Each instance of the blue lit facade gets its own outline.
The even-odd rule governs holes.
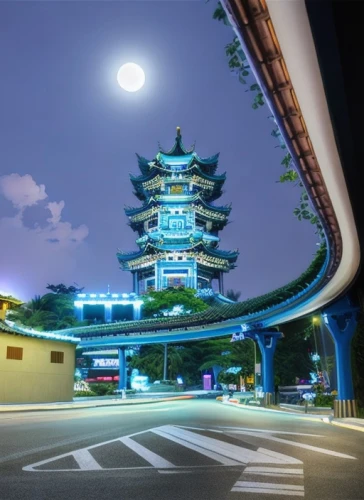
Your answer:
[[[110,292],[98,294],[93,293],[89,294],[83,293],[78,294],[74,303],[76,314],[78,321],[83,321],[85,320],[97,323],[106,323],[133,320],[137,320],[141,318],[141,307],[143,302],[137,297],[135,293],[125,294],[109,293]]]
[[[142,202],[142,206],[135,208],[126,207],[125,212],[129,220],[129,225],[138,235],[136,242],[139,247],[139,251],[128,253],[119,251],[117,256],[122,270],[131,272],[133,276],[133,292],[139,295],[152,290],[161,290],[169,287],[182,286],[197,289],[207,289],[212,287],[212,280],[218,280],[219,290],[223,294],[223,274],[233,269],[238,256],[238,250],[222,251],[218,248],[220,240],[219,233],[227,224],[231,206],[217,206],[212,203],[221,196],[226,175],[215,175],[218,164],[218,154],[208,158],[200,158],[193,149],[187,150],[183,145],[179,127],[177,134],[174,146],[168,151],[160,150],[152,162],[138,155],[138,162],[141,175],[131,178],[136,197]]]

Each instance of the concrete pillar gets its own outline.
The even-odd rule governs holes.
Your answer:
[[[105,323],[110,323],[112,320],[112,304],[106,304],[105,307]]]
[[[138,295],[139,293],[139,284],[138,275],[138,271],[134,271],[133,274],[133,292]]]
[[[344,297],[322,310],[322,317],[334,341],[335,349],[338,395],[334,405],[334,416],[338,418],[351,417],[356,417],[357,413],[353,386],[351,362],[351,342],[356,329],[358,308],[353,307],[348,296]]]
[[[141,305],[139,303],[137,304],[134,303],[133,306],[133,320],[137,320],[141,319]]]
[[[120,347],[118,348],[119,360],[119,381],[118,388],[119,390],[126,389],[127,380],[126,371],[126,362],[125,347]]]
[[[163,374],[163,380],[167,380],[168,360],[168,345],[166,342],[164,345],[164,357]]]
[[[78,321],[81,322],[83,321],[83,304],[79,306],[78,305],[75,309],[76,315]]]
[[[274,393],[274,355],[276,347],[277,339],[282,337],[282,333],[274,331],[257,331],[255,334],[262,356],[262,381],[263,391],[265,394],[265,402],[267,405],[271,404]]]

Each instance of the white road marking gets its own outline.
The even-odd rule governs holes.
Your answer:
[[[275,467],[261,467],[249,466],[245,468],[244,473],[247,474],[260,475],[280,477],[303,477],[303,469],[291,469]]]
[[[256,450],[233,444],[188,430],[190,428],[179,426],[166,425],[160,427],[139,432],[100,443],[51,458],[23,467],[23,471],[46,472],[82,471],[156,469],[190,469],[203,467],[207,468],[232,466],[239,467],[250,463],[253,465],[246,468],[245,478],[247,474],[258,476],[282,477],[299,479],[303,476],[300,468],[284,468],[285,465],[302,465],[302,461],[278,452],[260,447]],[[177,466],[135,441],[132,437],[153,433],[216,461],[217,465],[205,465]],[[102,467],[91,454],[91,450],[104,447],[114,442],[121,442],[152,466],[140,467]],[[243,430],[239,428],[237,433],[272,441],[340,458],[351,459],[355,458],[344,454],[309,445],[275,437],[265,432],[253,430]],[[67,457],[73,457],[78,464],[69,469],[57,468],[57,461]],[[54,463],[54,468],[41,469],[42,465]],[[214,430],[194,427],[193,431]],[[264,467],[264,464],[272,464],[272,467]],[[221,430],[215,437],[221,436]],[[251,488],[251,486],[244,485],[244,488]],[[123,456],[122,448],[119,455]],[[274,467],[274,464],[282,466]],[[265,488],[263,482],[261,487]]]
[[[81,470],[101,470],[102,468],[98,463],[92,456],[88,450],[86,449],[82,449],[72,453],[72,454],[79,466]]]
[[[232,493],[255,493],[268,495],[270,494],[290,496],[304,496],[303,475],[303,469],[252,466],[246,468],[231,490]],[[289,480],[291,484],[265,482],[264,479],[265,476],[280,477],[284,477]],[[263,476],[263,480],[257,481],[251,481],[251,475],[258,475]],[[292,484],[292,480],[295,481],[302,484]]]
[[[351,459],[356,460],[356,458],[351,456],[330,450],[325,449],[302,443],[300,443],[288,440],[275,437],[269,434],[265,434],[258,432],[252,432],[244,431],[243,434],[264,439],[290,445],[294,447],[305,449],[319,453],[334,456],[340,458]]]
[[[140,444],[133,440],[128,437],[123,437],[118,440],[121,442],[152,465],[153,467],[158,468],[173,468],[176,466]]]
[[[285,490],[281,490],[264,488],[257,488],[241,487],[237,486],[239,487],[233,487],[232,492],[251,493],[273,494],[291,496],[299,496],[304,497],[304,491]]]
[[[326,436],[321,435],[305,433],[291,432],[286,431],[270,430],[254,429],[250,428],[246,428],[238,427],[240,428],[230,427],[221,427],[219,428],[230,430],[228,429],[235,430],[234,434],[239,433],[245,434],[246,432],[245,431],[257,432],[261,433],[274,434],[294,435],[298,436],[315,437],[325,438],[324,437]]]
[[[244,464],[251,462],[258,463],[270,463],[301,464],[302,462],[289,456],[267,450],[261,448],[257,451],[252,450],[235,445],[191,432],[187,430],[168,425],[157,428],[170,436],[176,437],[210,451],[212,451]]]
[[[215,460],[224,465],[230,466],[237,465],[242,465],[241,461],[239,462],[223,456],[217,453],[210,451],[178,438],[179,437],[172,436],[166,433],[159,429],[154,429],[152,432],[163,437],[168,439],[187,448],[194,450],[203,455]]]
[[[290,490],[303,491],[305,487],[298,485],[291,485],[272,483],[253,482],[247,481],[237,481],[235,485],[236,486],[240,487],[257,488],[266,488],[273,489]]]

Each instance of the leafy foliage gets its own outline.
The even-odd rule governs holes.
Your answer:
[[[135,355],[131,358],[130,365],[131,368],[137,368],[142,373],[148,376],[152,381],[156,380],[160,380],[163,378],[164,358],[164,346],[160,344],[154,344],[150,345],[143,345],[140,349],[139,355]],[[184,354],[182,350],[175,346],[169,345],[168,348],[168,356],[167,373],[171,380],[175,380],[180,371],[184,361]]]
[[[215,367],[220,367],[224,370],[221,373],[220,378],[224,377],[224,371],[232,367],[242,366],[242,370],[238,374],[232,375],[235,383],[238,379],[239,375],[245,375],[253,373],[254,369],[254,347],[250,341],[230,343],[230,338],[224,338],[190,342],[179,345],[168,345],[168,376],[171,380],[175,380],[177,375],[181,375],[187,385],[201,384],[201,372]],[[139,353],[131,358],[130,367],[139,369],[140,372],[150,377],[151,381],[162,379],[163,375],[164,351],[164,346],[159,344],[141,346]]]
[[[227,298],[235,302],[239,302],[238,301],[241,295],[241,293],[240,291],[236,291],[232,289],[228,289],[225,295]]]
[[[204,354],[204,361],[200,367],[200,370],[205,370],[218,366],[224,369],[220,373],[219,379],[220,381],[227,369],[233,367],[241,367],[241,370],[233,377],[235,382],[240,375],[245,376],[254,373],[254,347],[252,341],[246,340],[244,341],[231,343],[229,338],[223,338],[221,339],[209,340],[201,342],[201,347]]]
[[[145,318],[156,317],[162,317],[171,312],[175,306],[181,306],[182,310],[184,314],[191,313],[200,312],[208,308],[204,301],[196,296],[196,291],[193,289],[181,287],[177,287],[175,288],[171,287],[164,290],[158,291],[153,291],[143,296],[143,300],[144,304],[143,309],[143,314]]]
[[[71,286],[68,287],[62,283],[57,285],[47,284],[46,288],[52,291],[53,293],[67,295],[74,295],[83,291],[84,287],[80,288],[79,287]]]
[[[303,334],[300,330],[297,330],[285,335],[277,344],[275,356],[275,381],[277,385],[294,385],[296,376],[301,379],[309,379],[309,373],[314,369],[312,361],[309,354],[308,345]]]
[[[218,5],[213,14],[213,19],[220,21],[222,21],[225,25],[230,26],[232,26],[231,25],[227,17],[226,13],[223,8],[220,2],[218,2]]]
[[[72,327],[78,324],[77,320],[74,314],[73,296],[68,294],[48,293],[41,297],[37,295],[27,303],[16,309],[9,312],[8,316],[11,320],[24,326],[30,327],[41,331],[44,330],[48,331],[64,329]]]
[[[353,380],[356,398],[358,401],[358,406],[364,410],[364,318],[363,316],[359,318],[355,334],[352,344],[353,362]]]
[[[279,182],[283,183],[288,182],[296,182],[302,189],[299,205],[294,210],[294,214],[298,220],[309,220],[311,224],[315,225],[317,229],[316,233],[323,239],[324,235],[322,225],[318,217],[309,207],[307,193],[299,179],[297,172],[293,169],[293,162],[290,153],[287,153],[281,163],[287,170],[279,177]],[[250,67],[247,63],[247,58],[241,46],[239,39],[235,36],[232,42],[225,46],[225,52],[228,59],[228,63],[230,70],[235,72],[238,76],[239,80],[242,84],[247,84],[246,77],[250,75]],[[264,96],[258,83],[252,83],[247,91],[255,92],[252,105],[252,109],[257,109],[265,105]],[[225,25],[230,26],[227,16],[220,2],[219,1],[217,7],[214,12],[213,18],[224,23]],[[271,135],[275,137],[279,140],[281,149],[286,149],[286,144],[278,127],[275,123],[275,127],[272,131]],[[274,120],[274,117],[270,116],[269,118]]]

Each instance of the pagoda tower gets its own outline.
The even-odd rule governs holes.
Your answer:
[[[219,291],[223,293],[223,274],[234,268],[238,255],[238,251],[223,251],[218,249],[220,239],[218,235],[228,222],[231,206],[216,206],[212,203],[221,196],[226,174],[215,175],[219,154],[206,158],[200,158],[192,148],[188,150],[184,147],[179,126],[175,143],[169,151],[165,151],[160,147],[155,159],[151,161],[137,155],[141,175],[135,177],[130,175],[136,197],[143,203],[139,208],[125,208],[130,227],[139,235],[136,241],[140,251],[128,253],[119,250],[117,254],[121,269],[133,273],[133,292],[140,295],[151,290],[161,290],[169,287],[182,286],[197,289],[212,288],[212,281],[218,279]]]

